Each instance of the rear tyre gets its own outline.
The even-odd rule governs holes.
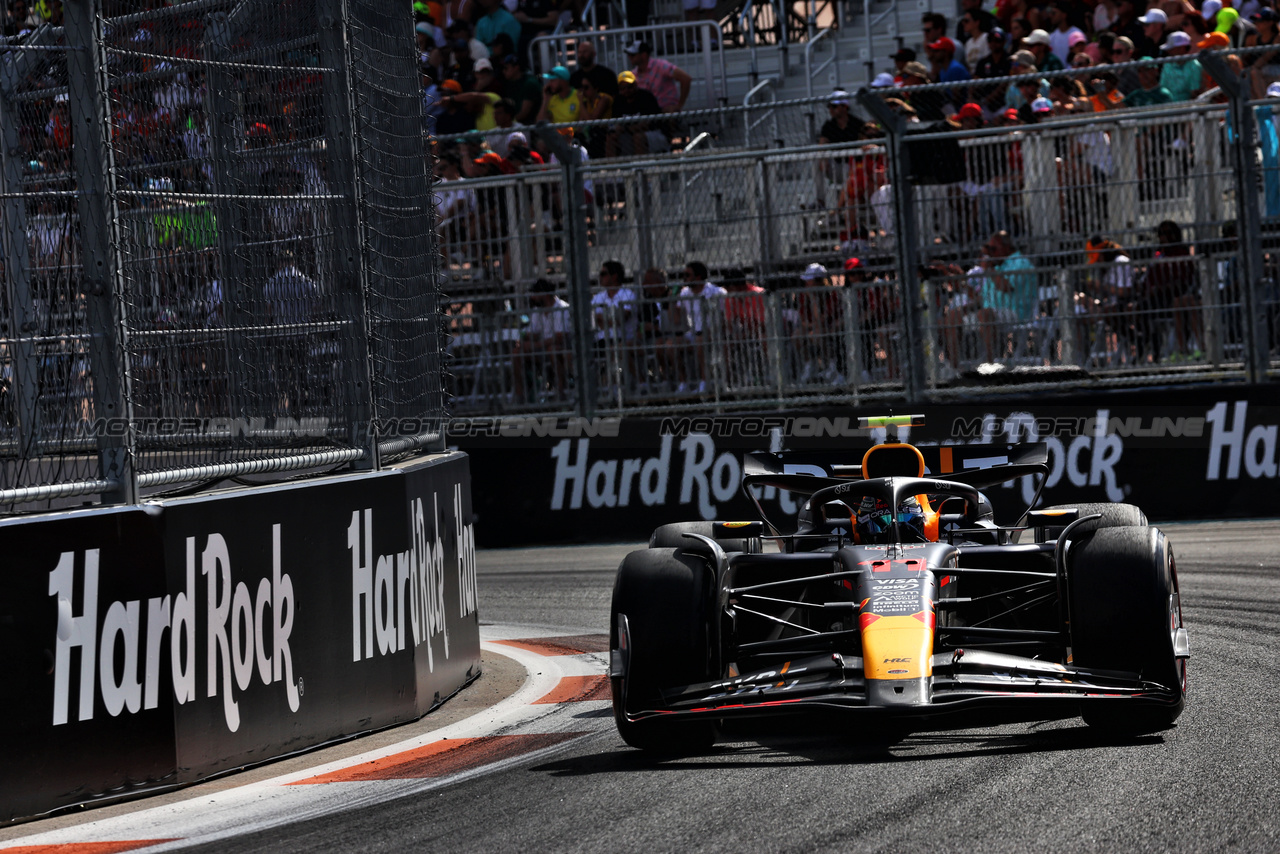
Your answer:
[[[711,569],[702,557],[677,549],[652,549],[632,552],[622,561],[615,583],[611,613],[611,649],[618,656],[620,648],[619,615],[625,615],[630,635],[625,678],[611,678],[615,721],[620,734],[628,745],[650,752],[673,755],[697,753],[714,743],[714,725],[709,721],[684,721],[659,717],[630,721],[626,713],[663,709],[661,689],[708,681],[713,670],[710,628],[715,585]]]
[[[665,524],[656,529],[650,537],[649,549],[683,549],[701,554],[709,554],[710,551],[703,542],[683,536],[687,533],[695,534],[711,538],[726,552],[761,553],[761,540],[757,537],[726,537],[722,526],[718,537],[716,528],[727,524],[722,522],[704,521]]]
[[[1134,505],[1121,503],[1083,503],[1054,505],[1042,509],[1053,510],[1078,509],[1080,518],[1101,513],[1101,518],[1084,522],[1075,528],[1072,533],[1073,539],[1078,540],[1096,530],[1122,527],[1147,526],[1148,520],[1142,510]],[[1066,526],[1046,526],[1046,540],[1053,540],[1059,537]],[[1013,539],[1018,543],[1022,535],[1031,536],[1031,531],[1022,531]]]
[[[1125,698],[1112,702],[1098,701],[1084,704],[1083,717],[1089,725],[1130,736],[1169,728],[1185,706],[1186,660],[1175,657],[1175,636],[1182,623],[1176,568],[1171,546],[1162,532],[1149,526],[1102,529],[1072,547],[1069,560],[1070,629],[1074,664],[1081,667],[1138,672],[1143,680],[1158,683],[1169,692],[1169,700],[1154,706],[1141,700]]]

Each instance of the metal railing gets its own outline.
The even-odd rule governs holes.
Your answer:
[[[839,43],[836,31],[831,28],[825,28],[809,39],[805,46],[804,61],[806,80],[806,93],[811,99],[815,96],[814,83],[815,77],[829,67],[833,69],[834,79],[833,84],[828,89],[839,88]],[[815,68],[813,64],[813,54],[816,47],[825,40],[829,40],[832,48],[832,55]]]
[[[716,107],[727,94],[728,86],[724,52],[718,48],[724,39],[719,25],[711,20],[619,28],[540,36],[532,40],[529,46],[529,61],[535,69],[546,71],[557,65],[571,66],[576,59],[576,45],[588,39],[596,46],[598,63],[618,73],[631,67],[625,47],[637,41],[647,41],[653,48],[653,56],[671,61],[693,77],[688,101],[689,109]]]
[[[987,381],[973,371],[983,363],[1074,371],[1040,383],[1117,384],[1192,377],[1261,377],[1277,354],[1280,313],[1269,259],[1246,270],[1243,225],[1252,214],[1264,251],[1280,255],[1280,155],[1266,155],[1258,177],[1241,179],[1238,123],[1223,104],[1182,104],[970,131],[901,132],[856,144],[765,149],[718,149],[677,158],[593,163],[574,167],[589,183],[587,275],[609,259],[619,261],[634,276],[676,277],[690,260],[707,264],[715,282],[742,274],[764,285],[766,312],[784,313],[807,265],[823,264],[842,294],[862,288],[864,274],[896,294],[899,312],[881,326],[874,348],[857,329],[837,356],[826,349],[803,383],[804,362],[770,373],[772,385],[726,381],[736,368],[721,350],[707,352],[681,370],[686,388],[627,367],[636,357],[591,351],[614,360],[613,383],[589,404],[614,410],[707,405],[723,408],[765,405],[769,394],[841,400],[870,397],[962,394]],[[1025,266],[1016,303],[983,285],[992,276],[980,265],[993,234],[1005,231]],[[462,409],[533,407],[534,395],[498,399],[473,385],[460,395]],[[547,230],[512,217],[508,245],[535,238],[554,248],[563,243],[564,223]],[[538,258],[530,277],[569,281],[579,274],[554,250]],[[493,394],[516,393],[501,353],[490,350],[479,365],[495,384]],[[542,410],[573,409],[586,403],[562,376],[558,395],[542,395]],[[543,171],[492,179],[493,186],[515,187],[564,177]],[[798,115],[801,103],[739,108],[745,117]],[[498,287],[518,302],[527,278],[488,281],[489,295]],[[1094,236],[1117,249],[1116,258],[1086,263]],[[788,337],[773,328],[752,345],[767,355]],[[1269,117],[1275,101],[1245,103]],[[814,383],[836,363],[836,383]],[[521,328],[497,307],[506,329]],[[679,297],[669,291],[652,295],[656,302]],[[839,316],[857,321],[860,312],[851,307]],[[849,259],[857,259],[847,281],[842,271]]]

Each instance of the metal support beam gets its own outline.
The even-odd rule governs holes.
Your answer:
[[[342,201],[332,202],[334,293],[338,296],[340,315],[355,319],[354,337],[341,343],[347,387],[351,390],[353,406],[350,440],[351,446],[369,450],[357,467],[376,469],[380,467],[377,438],[372,428],[375,415],[368,290],[363,249],[363,230],[357,168],[357,143],[351,69],[351,48],[347,24],[349,20],[346,0],[317,0],[320,31],[320,65],[333,70],[325,76],[322,95],[327,133],[328,179],[332,188],[343,196]]]
[[[906,356],[904,378],[904,391],[908,403],[921,402],[925,391],[925,361],[931,349],[926,347],[921,322],[925,308],[919,273],[919,243],[913,189],[909,179],[912,174],[908,147],[905,143],[906,123],[902,117],[886,104],[882,97],[863,86],[857,94],[858,101],[886,131],[889,174],[894,200],[895,254],[898,264],[901,302],[904,308]]]
[[[574,149],[557,130],[541,125],[535,128],[535,133],[553,153],[561,165],[563,174],[562,203],[567,230],[566,277],[570,288],[573,331],[575,370],[578,380],[578,414],[585,419],[594,417],[597,389],[592,350],[594,339],[591,321],[591,299],[586,220],[588,213],[581,163]]]
[[[33,339],[39,331],[39,319],[31,289],[27,210],[27,199],[23,197],[23,151],[17,105],[10,101],[22,81],[36,67],[47,66],[48,57],[37,51],[0,54],[0,147],[0,193],[4,193],[0,209],[3,218],[2,253],[7,301],[11,308],[6,335],[14,342],[8,355],[13,367],[12,387],[19,448],[35,448],[37,439],[37,403],[39,383],[39,363]],[[43,27],[30,37],[29,46],[51,43],[51,28]]]
[[[263,414],[251,411],[246,395],[254,386],[248,375],[242,354],[247,350],[243,331],[254,325],[250,296],[246,291],[248,264],[243,249],[230,236],[248,234],[244,205],[237,197],[258,189],[247,187],[240,150],[245,136],[242,108],[238,96],[238,79],[229,65],[212,66],[208,73],[205,106],[212,153],[215,222],[219,236],[217,243],[223,321],[227,330],[222,346],[227,372],[227,414],[238,419]],[[230,18],[225,12],[217,12],[207,17],[203,40],[207,58],[219,62],[229,61],[233,39]]]
[[[1241,254],[1243,307],[1245,347],[1244,362],[1247,380],[1252,383],[1266,382],[1269,367],[1268,336],[1266,322],[1267,313],[1262,297],[1266,283],[1261,237],[1261,219],[1258,207],[1257,188],[1260,182],[1255,158],[1258,144],[1253,111],[1247,106],[1248,94],[1247,78],[1236,76],[1222,58],[1205,50],[1197,56],[1201,64],[1228,97],[1229,126],[1235,129],[1233,144],[1233,167],[1236,190],[1237,222]]]
[[[113,152],[110,142],[108,87],[101,35],[101,18],[97,0],[66,0],[64,7],[70,103],[74,142],[72,154],[78,191],[79,234],[83,260],[83,282],[90,338],[90,359],[95,416],[100,419],[133,421],[127,344],[127,310],[120,271],[118,220]],[[135,503],[137,494],[132,430],[99,430],[98,451],[101,479],[113,482],[114,487],[102,495],[105,503]]]

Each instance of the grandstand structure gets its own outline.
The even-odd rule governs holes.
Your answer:
[[[452,312],[455,411],[462,413],[760,407],[788,400],[841,402],[902,396],[964,394],[989,383],[975,366],[1041,370],[1037,388],[1145,382],[1153,375],[1186,380],[1266,376],[1278,351],[1271,229],[1280,206],[1267,198],[1280,166],[1257,151],[1273,135],[1272,101],[1258,101],[1229,79],[1192,103],[1056,116],[1033,125],[962,128],[958,122],[907,126],[871,140],[816,146],[832,90],[865,88],[899,46],[921,48],[920,17],[934,10],[954,21],[956,9],[922,3],[892,5],[752,4],[716,7],[716,21],[687,22],[663,6],[641,27],[590,26],[535,39],[528,52],[536,70],[575,62],[577,44],[590,39],[602,64],[627,68],[626,45],[643,39],[695,78],[685,110],[666,121],[672,150],[440,184],[441,191],[472,193],[488,217],[443,235]],[[527,299],[529,286],[541,278],[555,283],[573,311],[598,295],[597,272],[605,261],[622,262],[635,302],[630,317],[685,317],[653,342],[637,331],[624,341],[603,338],[600,312],[590,315],[594,341],[566,341],[566,348],[596,347],[593,376],[558,382],[560,356],[547,344],[539,365],[510,358],[541,308]],[[967,292],[981,288],[980,261],[991,233],[1004,230],[1032,265],[1033,311],[999,327],[976,315],[957,334],[954,317]],[[1177,305],[1129,299],[1122,320],[1109,312],[1098,283],[1118,278],[1144,284],[1164,269],[1158,231],[1174,223],[1194,258],[1185,297]],[[690,312],[679,296],[683,269],[691,260],[707,265],[714,283],[743,277],[765,288],[757,298],[732,294],[707,312],[716,321],[696,340],[687,339]],[[832,318],[820,328],[803,322],[807,267],[817,264],[829,272],[823,284],[835,287]],[[747,330],[733,324],[733,303],[761,299],[764,321]],[[867,309],[864,291],[887,284],[897,291],[897,310]],[[968,89],[936,84],[892,91],[903,99],[938,91],[959,104]],[[1122,261],[1102,265],[1087,248],[1095,239],[1118,245]],[[769,364],[740,373],[734,353],[749,345]],[[589,196],[581,205],[563,195],[572,175],[582,180]],[[573,124],[579,136],[608,131],[615,122]],[[575,239],[586,245],[581,275],[571,262]],[[643,289],[645,272],[666,278],[666,288]],[[881,120],[864,100],[853,105],[865,120]],[[859,272],[847,278],[844,266],[855,258]],[[1132,73],[1133,65],[1107,66],[1117,74]],[[1064,73],[1088,81],[1091,69]]]

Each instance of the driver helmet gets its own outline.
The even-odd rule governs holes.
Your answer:
[[[863,498],[855,516],[855,529],[859,543],[887,543],[891,539],[894,517],[886,501],[868,496]],[[897,520],[900,540],[906,542],[926,542],[925,515],[919,502],[914,496],[901,501],[897,509]]]

